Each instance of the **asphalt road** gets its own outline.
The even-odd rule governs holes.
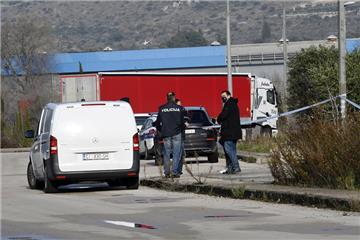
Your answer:
[[[28,189],[26,179],[27,153],[3,153],[1,157],[2,171],[2,219],[1,239],[24,239],[28,240],[41,239],[169,239],[316,239],[359,239],[360,231],[360,214],[353,213],[349,214],[335,211],[307,208],[298,206],[273,204],[253,201],[218,198],[193,194],[166,192],[143,187],[138,190],[109,189],[106,184],[70,186],[59,194],[45,194],[41,191]],[[157,167],[149,162],[142,162],[143,168],[148,174],[157,172]],[[133,223],[138,223],[141,227],[134,228]]]

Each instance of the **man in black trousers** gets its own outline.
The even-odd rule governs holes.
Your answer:
[[[237,157],[237,150],[236,146],[238,139],[242,139],[242,132],[240,122],[240,112],[238,106],[238,100],[231,97],[231,93],[228,91],[222,91],[221,96],[222,102],[224,103],[222,111],[217,119],[218,123],[221,124],[220,144],[223,146],[225,154],[226,160],[226,170],[221,173],[226,174],[233,174],[240,173],[241,169]]]

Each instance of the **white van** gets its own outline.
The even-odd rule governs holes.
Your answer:
[[[84,181],[106,181],[111,186],[123,185],[130,189],[137,189],[139,184],[139,141],[136,124],[133,112],[129,104],[121,101],[114,102],[87,102],[60,104],[47,104],[42,112],[37,131],[30,130],[25,133],[25,137],[35,139],[31,148],[27,174],[28,182],[31,189],[43,188],[45,193],[56,192],[59,186]]]

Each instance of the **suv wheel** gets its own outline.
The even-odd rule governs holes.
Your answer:
[[[27,176],[28,184],[31,190],[32,189],[42,189],[44,185],[44,183],[43,182],[38,180],[34,174],[32,164],[30,160],[27,167]]]
[[[54,181],[49,180],[47,174],[47,167],[45,167],[44,172],[44,190],[43,188],[44,193],[54,193],[58,192],[57,185],[56,187],[56,182]]]
[[[160,144],[159,143],[155,143],[154,147],[155,155],[155,165],[159,166],[163,164],[162,148]]]
[[[145,146],[144,159],[146,160],[150,160],[151,158],[151,156],[148,149],[146,143],[145,145],[144,148]]]
[[[217,163],[218,161],[219,155],[217,149],[216,151],[208,155],[208,162],[211,163]]]

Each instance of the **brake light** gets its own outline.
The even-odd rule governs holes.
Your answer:
[[[104,103],[93,103],[89,104],[81,104],[81,106],[102,106],[107,104]]]
[[[141,150],[139,148],[139,140],[138,133],[136,133],[133,137],[133,151],[137,151]]]
[[[58,151],[57,143],[57,139],[55,137],[51,136],[50,137],[50,154],[53,155],[57,155]]]

